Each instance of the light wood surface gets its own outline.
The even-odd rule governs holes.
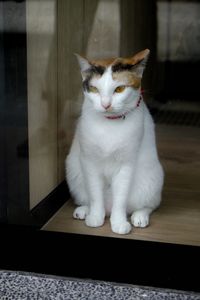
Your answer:
[[[149,227],[142,229],[134,228],[130,234],[126,235],[117,235],[112,233],[108,218],[102,227],[98,228],[90,228],[85,225],[84,221],[74,220],[72,216],[74,206],[72,201],[67,202],[48,223],[44,226],[44,230],[67,232],[94,235],[123,238],[129,239],[146,240],[164,242],[181,244],[196,245],[200,246],[200,144],[199,140],[200,134],[200,129],[196,128],[159,125],[157,128],[157,141],[160,158],[165,170],[165,184],[163,192],[163,200],[161,205],[152,215]]]

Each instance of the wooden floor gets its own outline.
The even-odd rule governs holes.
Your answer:
[[[120,235],[114,234],[111,230],[108,218],[101,228],[90,228],[85,225],[84,221],[74,220],[72,214],[74,207],[72,201],[68,201],[49,221],[42,229],[45,230],[84,234],[123,238],[130,239],[145,240],[174,243],[193,245],[200,245],[200,129],[198,128],[173,126],[157,125],[157,142],[160,159],[165,171],[165,183],[163,193],[163,200],[160,208],[152,214],[149,227],[142,229],[134,228],[130,234],[126,235]]]

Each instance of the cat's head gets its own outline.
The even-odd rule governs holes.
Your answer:
[[[150,51],[146,49],[128,58],[115,58],[100,60],[95,60],[91,61],[77,54],[77,56],[81,70],[81,73],[83,81],[83,89],[87,100],[91,103],[91,107],[97,111],[106,115],[119,114],[127,113],[137,106],[137,104],[141,91],[141,81],[143,73]]]

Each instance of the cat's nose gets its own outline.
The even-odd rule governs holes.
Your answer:
[[[107,110],[107,108],[108,110],[111,106],[110,102],[109,104],[104,104],[102,103],[103,108]]]

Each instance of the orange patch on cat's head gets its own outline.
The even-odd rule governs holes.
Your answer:
[[[136,65],[137,64],[145,59],[147,59],[149,55],[150,51],[149,49],[145,49],[145,50],[139,52],[131,57],[125,58],[120,58],[120,62],[124,64]]]
[[[117,59],[118,58],[107,58],[109,59],[104,59],[94,60],[90,61],[91,64],[95,66],[101,66],[106,68],[112,65]]]
[[[141,86],[141,80],[144,68],[150,52],[148,49],[144,49],[146,50],[141,51],[133,56],[128,58],[119,58],[115,60],[112,66],[113,75],[112,75],[114,80],[117,80],[123,82],[127,85],[131,86],[137,89]]]
[[[118,57],[118,58],[99,59],[95,60],[88,60],[84,56],[76,55],[78,59],[81,69],[83,80],[84,89],[88,89],[89,82],[93,76],[98,78],[102,76],[105,71],[110,66],[112,70],[112,75],[114,80],[117,80],[125,83],[126,85],[131,86],[137,89],[141,86],[141,81],[143,73],[150,51],[147,49],[139,52],[131,57],[125,58]]]
[[[135,87],[133,88],[138,89],[141,85],[141,78],[135,75],[135,74],[128,71],[123,71],[121,72],[114,72],[112,76],[114,80],[116,80],[123,83],[128,86]]]
[[[92,65],[99,66],[108,67],[112,65],[117,65],[115,64],[121,63],[125,65],[134,65],[138,63],[144,59],[147,58],[150,52],[149,48],[139,52],[131,57],[125,58],[120,58],[122,57],[116,58],[111,58],[95,60],[91,60],[90,62]]]

